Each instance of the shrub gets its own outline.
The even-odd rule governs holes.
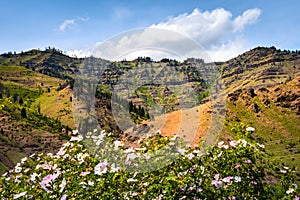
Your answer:
[[[3,175],[1,179],[1,199],[19,198],[26,199],[152,199],[298,199],[297,186],[294,182],[294,170],[280,164],[269,161],[263,145],[258,143],[251,139],[250,134],[254,129],[243,129],[239,127],[233,127],[236,139],[227,143],[222,141],[204,150],[202,146],[190,147],[186,146],[178,137],[168,138],[162,136],[158,133],[150,135],[140,143],[141,147],[125,149],[121,141],[116,140],[113,136],[102,131],[89,132],[84,137],[80,135],[72,137],[70,141],[64,144],[57,154],[40,154],[24,158],[11,170]],[[169,163],[164,155],[169,154],[167,158],[172,158]]]

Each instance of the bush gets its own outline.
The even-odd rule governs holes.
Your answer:
[[[263,145],[256,142],[250,138],[250,133],[254,130],[247,128],[248,132],[238,126],[232,129],[237,139],[226,143],[222,141],[204,151],[202,147],[198,146],[192,148],[186,146],[178,137],[168,138],[162,136],[158,133],[149,136],[140,143],[141,147],[125,149],[122,142],[115,140],[112,134],[107,134],[103,131],[88,132],[84,137],[80,135],[72,137],[70,141],[64,144],[57,154],[35,155],[22,159],[15,168],[4,174],[1,179],[1,199],[19,198],[28,199],[154,199],[298,199],[297,186],[294,182],[294,170],[280,164],[269,161]],[[158,156],[169,154],[170,162],[165,157]]]

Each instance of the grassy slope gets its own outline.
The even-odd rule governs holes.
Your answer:
[[[11,96],[7,99],[5,95],[0,102],[2,108],[0,111],[0,127],[3,131],[0,135],[0,142],[1,146],[0,150],[0,154],[10,160],[12,164],[16,164],[23,157],[34,152],[48,151],[52,152],[57,150],[62,142],[62,139],[60,135],[61,129],[61,125],[57,121],[45,117],[37,113],[37,98],[41,104],[41,111],[43,109],[43,105],[49,102],[46,98],[41,98],[49,93],[47,93],[48,88],[55,93],[59,85],[64,83],[65,81],[35,72],[22,66],[0,66],[1,82],[5,88],[9,88]],[[17,101],[16,103],[12,102],[12,97],[15,93],[23,99],[24,103],[21,106]],[[0,162],[0,173],[7,169],[7,163]],[[26,108],[27,118],[21,118],[21,108]],[[48,116],[53,118],[55,116],[49,115]],[[47,110],[45,112],[41,112],[41,114],[45,114]]]

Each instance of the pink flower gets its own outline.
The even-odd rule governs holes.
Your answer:
[[[230,142],[230,144],[232,147],[236,147],[237,145],[237,141],[234,140]]]
[[[224,177],[223,181],[228,183],[228,182],[232,181],[230,180],[234,178],[230,176],[229,176],[225,178]]]
[[[256,181],[252,181],[252,184],[257,185],[257,182]]]
[[[237,169],[241,167],[241,164],[238,163],[235,167]]]
[[[245,161],[245,163],[249,164],[249,163],[253,162],[252,161],[248,159],[248,160]]]
[[[222,186],[222,181],[214,180],[213,180],[211,184],[215,186],[217,188],[221,188]]]
[[[55,181],[55,179],[60,175],[58,174],[49,174],[51,175],[47,175],[47,176],[43,178],[42,182],[40,182],[40,185],[44,186],[45,185],[49,184],[50,182]]]
[[[60,200],[66,200],[67,199],[67,195],[65,193],[61,198]]]
[[[222,141],[217,144],[220,149],[223,145],[225,143],[223,142],[225,141]]]
[[[100,175],[106,173],[107,171],[107,167],[108,163],[106,159],[104,162],[100,163],[95,166],[95,173],[96,175]]]
[[[218,180],[220,176],[220,174],[216,174],[214,177],[215,180]]]
[[[81,172],[80,176],[84,176],[90,174],[90,172],[88,171],[84,172]]]

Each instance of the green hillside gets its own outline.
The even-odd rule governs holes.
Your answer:
[[[228,93],[226,122],[220,139],[232,139],[231,127],[240,122],[255,127],[257,131],[252,137],[266,144],[267,151],[272,154],[273,159],[279,159],[288,164],[300,167],[299,158],[299,95],[300,53],[296,52],[282,51],[275,48],[258,47],[224,63],[208,64],[199,59],[188,59],[182,62],[166,59],[159,61],[153,61],[142,57],[132,61],[113,62],[105,61],[105,69],[89,68],[85,59],[73,58],[65,55],[59,50],[49,48],[45,51],[33,50],[17,54],[9,53],[0,55],[1,106],[0,115],[1,141],[2,147],[0,153],[2,171],[6,170],[26,154],[42,151],[47,152],[53,152],[60,146],[67,134],[69,128],[75,128],[72,107],[73,100],[79,96],[74,96],[74,90],[82,89],[81,93],[83,97],[93,86],[91,77],[99,76],[98,84],[95,90],[95,106],[98,120],[102,128],[118,136],[122,133],[112,113],[111,98],[116,98],[120,110],[130,106],[130,117],[133,122],[130,126],[135,126],[156,115],[168,113],[181,109],[178,101],[183,99],[187,102],[193,102],[189,106],[209,103],[209,90],[215,79],[208,73],[215,70],[219,71],[225,86],[223,93]],[[127,80],[143,83],[155,76],[156,81],[140,86],[130,93],[120,86],[118,96],[112,95],[123,76],[128,76]],[[174,91],[162,84],[158,84],[157,79],[165,83],[177,84],[181,86],[181,93]],[[84,69],[82,75],[90,73],[89,76],[79,76],[75,74]],[[74,88],[74,83],[81,84],[83,88]],[[160,105],[159,109],[150,109],[156,105]],[[185,81],[180,80],[180,76],[186,77]],[[22,117],[23,113],[26,109],[26,117]],[[195,95],[189,96],[191,90]],[[120,118],[124,117],[121,111]],[[129,100],[125,100],[127,96]]]

